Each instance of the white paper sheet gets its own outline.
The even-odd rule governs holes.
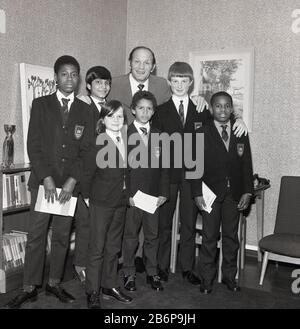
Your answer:
[[[202,192],[203,196],[206,206],[206,207],[202,209],[210,213],[212,209],[212,207],[211,207],[216,197],[216,196],[203,181],[202,183]]]
[[[74,215],[75,210],[77,201],[77,197],[72,197],[69,201],[64,204],[60,204],[59,201],[58,201],[54,199],[54,202],[47,202],[47,201],[44,196],[45,194],[44,186],[40,185],[39,187],[37,199],[35,206],[35,211],[46,213],[54,214],[64,216],[69,216],[73,217]],[[58,196],[62,190],[60,188],[56,188],[57,192]]]
[[[156,211],[158,198],[147,194],[142,192],[139,189],[134,196],[133,199],[134,202],[136,207],[141,209],[147,212],[152,214]]]

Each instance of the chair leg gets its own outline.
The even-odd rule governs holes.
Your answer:
[[[269,252],[265,251],[264,254],[262,266],[260,278],[259,285],[262,285],[263,284],[264,276],[266,271],[268,260]]]
[[[172,238],[171,245],[170,265],[170,269],[171,273],[175,273],[176,269],[177,256],[179,240],[179,199],[177,196],[177,201],[175,211],[173,217],[172,229],[171,238]]]
[[[246,226],[247,224],[246,219],[242,214],[241,223],[242,228],[241,231],[241,236],[242,242],[240,247],[241,251],[241,270],[243,270],[245,265],[245,254],[246,236]]]
[[[222,261],[223,257],[222,250],[222,240],[220,236],[220,240],[219,242],[220,246],[219,251],[219,257],[218,272],[218,283],[221,283],[222,279]]]

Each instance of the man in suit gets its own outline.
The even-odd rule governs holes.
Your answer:
[[[76,238],[75,243],[74,262],[75,277],[80,280],[81,283],[85,283],[86,275],[86,265],[88,249],[89,235],[90,231],[89,214],[88,208],[80,192],[78,199],[75,216]],[[100,117],[101,107],[106,102],[106,98],[111,88],[111,74],[109,70],[102,66],[94,66],[87,71],[85,80],[86,82],[86,88],[88,92],[90,100],[90,110],[93,118],[95,138],[96,140],[96,126]]]
[[[198,207],[202,210],[203,220],[202,243],[199,256],[199,270],[202,281],[200,287],[200,292],[207,294],[212,291],[213,281],[216,275],[217,269],[216,261],[217,247],[217,242],[220,230],[220,225],[222,225],[222,251],[223,255],[222,272],[222,281],[230,291],[239,291],[240,289],[235,280],[237,269],[237,257],[239,245],[238,236],[239,212],[245,210],[249,205],[251,196],[253,193],[253,177],[251,153],[248,136],[235,137],[232,128],[234,121],[230,121],[230,117],[233,110],[233,103],[232,98],[227,92],[218,92],[212,96],[211,103],[213,114],[213,119],[203,128],[204,136],[204,173],[202,179],[191,180],[192,192]],[[202,192],[202,185],[203,181],[217,196],[212,206],[211,212],[204,211],[206,206]]]
[[[130,110],[133,95],[139,90],[148,91],[155,95],[158,105],[163,103],[168,100],[171,95],[170,89],[167,83],[166,79],[151,74],[155,71],[156,61],[154,53],[149,47],[139,46],[131,50],[129,57],[130,73],[117,77],[113,78],[111,91],[109,97],[111,99],[116,99],[122,102],[123,106],[125,107],[129,125],[134,121],[134,117]]]
[[[72,195],[77,195],[83,164],[83,156],[92,148],[92,121],[88,105],[74,97],[74,91],[78,88],[80,67],[76,59],[70,56],[63,56],[58,58],[54,65],[55,79],[57,83],[57,92],[51,95],[38,98],[33,101],[28,133],[27,147],[31,166],[31,175],[28,183],[31,193],[31,205],[28,238],[26,248],[24,270],[23,291],[7,304],[9,308],[18,308],[25,302],[36,300],[38,296],[37,287],[42,284],[45,252],[50,215],[45,213],[37,212],[34,209],[40,184],[44,186],[45,196],[48,202],[54,202],[54,198],[63,203],[69,201]],[[46,295],[54,296],[63,303],[70,303],[74,301],[74,297],[65,291],[60,284],[63,274],[65,260],[69,244],[72,217],[53,215],[49,278],[46,288]],[[58,196],[56,188],[62,188]]]

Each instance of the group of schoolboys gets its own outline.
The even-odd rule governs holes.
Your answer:
[[[157,168],[134,168],[128,165],[127,176],[128,203],[122,248],[124,283],[124,288],[131,292],[136,290],[134,260],[139,241],[139,229],[143,226],[144,238],[143,255],[147,276],[147,281],[154,290],[159,291],[164,290],[161,281],[168,281],[171,244],[172,221],[178,195],[180,191],[180,252],[179,257],[183,277],[193,284],[200,285],[200,292],[210,293],[215,275],[215,258],[220,222],[222,222],[223,247],[223,281],[230,290],[235,291],[239,289],[235,281],[238,240],[237,234],[238,212],[246,208],[249,204],[252,188],[251,180],[252,174],[251,152],[247,135],[237,138],[233,132],[233,105],[231,96],[226,93],[215,94],[211,101],[212,113],[206,108],[203,112],[196,111],[196,107],[189,98],[189,91],[193,81],[193,71],[189,64],[182,62],[176,62],[169,68],[168,81],[172,94],[168,101],[158,106],[154,95],[148,91],[138,91],[132,98],[131,111],[135,118],[128,128],[128,138],[133,134],[140,135],[140,142],[151,159],[151,137],[153,133],[179,133],[184,139],[184,134],[200,132],[212,137],[205,139],[204,155],[205,163],[203,177],[189,182],[185,176],[185,168],[176,168],[173,161],[176,150],[174,144],[170,150],[170,168],[165,168],[161,165]],[[54,65],[57,93],[33,101],[28,137],[28,152],[32,167],[31,177],[29,183],[32,195],[32,205],[24,271],[24,283],[22,291],[7,305],[12,308],[18,308],[25,302],[36,300],[38,294],[36,286],[41,285],[44,262],[44,248],[50,216],[34,211],[34,205],[39,184],[43,184],[45,189],[45,198],[50,201],[56,198],[62,203],[68,201],[72,195],[78,196],[76,215],[76,246],[74,262],[76,275],[84,283],[89,235],[89,221],[88,200],[84,200],[80,193],[80,179],[83,168],[83,159],[96,138],[95,129],[101,110],[101,106],[110,92],[111,84],[111,74],[105,67],[99,66],[90,68],[86,75],[86,86],[90,99],[90,106],[73,95],[78,86],[80,69],[78,62],[72,56],[61,56]],[[52,224],[53,232],[49,281],[46,287],[46,293],[65,303],[73,302],[75,298],[65,291],[60,284],[68,245],[71,226],[71,218],[54,216]],[[200,277],[194,272],[195,258],[195,228],[197,212],[205,206],[202,194],[202,182],[206,182],[218,196],[211,214],[204,212],[202,258],[200,266]],[[133,197],[138,190],[158,198],[158,209],[152,214],[135,207]],[[119,291],[110,295],[117,300],[128,304],[132,299]],[[101,308],[100,304],[91,304],[88,299],[88,308]],[[224,132],[223,123],[227,125],[227,138],[223,138]],[[68,108],[67,122],[64,116],[65,103]],[[56,191],[58,187],[63,189],[58,197]],[[161,157],[162,151],[160,147],[157,154]]]

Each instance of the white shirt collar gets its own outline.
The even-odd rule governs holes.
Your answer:
[[[214,121],[215,125],[220,133],[221,131],[222,133],[222,129],[224,128],[220,127],[223,125],[227,125],[227,128],[226,129],[228,133],[229,134],[231,130],[231,124],[229,120],[227,123],[222,123],[215,120]]]
[[[61,91],[58,89],[57,88],[56,94],[57,98],[61,105],[62,106],[63,106],[62,99],[62,98],[66,98],[71,100],[68,103],[68,108],[70,111],[70,108],[74,100],[74,92],[67,96],[63,95]]]
[[[140,123],[135,120],[134,120],[133,124],[134,124],[139,134],[141,135],[143,134],[140,128],[142,127],[147,129],[147,134],[148,134],[150,130],[150,125],[148,121],[145,125],[144,125]]]
[[[120,137],[121,143],[123,142],[122,135],[120,131],[119,130],[118,134],[114,134],[111,130],[106,129],[106,134],[113,140],[115,144],[117,143],[117,139],[115,138]]]
[[[177,111],[179,111],[179,106],[181,101],[183,101],[184,109],[184,114],[186,120],[186,118],[188,107],[189,101],[189,97],[187,94],[185,97],[181,98],[177,97],[179,96],[173,95],[172,94],[172,99],[176,107]]]
[[[133,77],[131,73],[129,74],[129,78],[131,89],[132,95],[133,95],[138,91],[139,91],[138,85],[141,84],[140,82],[136,81]],[[146,80],[146,81],[142,83],[144,86],[143,91],[148,91],[149,83],[149,79]]]
[[[99,104],[100,100],[97,99],[91,95],[90,96],[90,97],[94,103],[97,108],[100,114],[101,110],[101,105]]]

